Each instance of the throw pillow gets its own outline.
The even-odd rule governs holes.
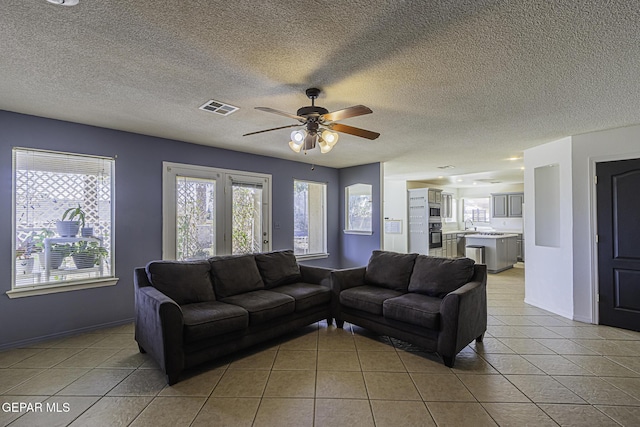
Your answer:
[[[192,262],[180,261],[153,261],[147,264],[146,269],[147,276],[154,287],[175,301],[178,305],[200,302],[215,301],[215,295],[211,280],[210,271],[210,264],[205,260]]]
[[[213,284],[216,294],[219,299],[228,297],[239,294],[257,290],[264,289],[264,285],[253,254],[241,255],[222,256],[210,258],[211,271],[213,278]]]
[[[255,254],[255,260],[263,280],[265,288],[269,289],[275,287],[300,282],[302,278],[299,266],[292,250],[285,250],[266,253]]]
[[[370,285],[379,286],[398,291],[406,292],[409,284],[409,281],[417,254],[404,254],[386,251],[375,250],[372,254],[365,271],[365,282]]]
[[[467,258],[459,258],[455,259],[435,257],[420,255],[416,259],[413,271],[408,288],[409,292],[414,292],[440,298],[469,282],[474,273],[474,260]]]

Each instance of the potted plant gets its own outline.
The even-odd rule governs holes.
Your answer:
[[[108,256],[108,251],[97,242],[95,241],[83,241],[73,244],[73,245],[71,254],[77,269],[90,268],[100,264],[102,259]]]
[[[85,213],[79,205],[75,208],[70,208],[66,210],[63,214],[62,219],[56,222],[56,225],[58,233],[61,237],[74,237],[77,235],[80,228],[85,226]]]
[[[73,250],[72,245],[67,243],[52,243],[50,249],[50,254],[49,265],[50,269],[58,269],[62,263],[64,259],[72,254]]]

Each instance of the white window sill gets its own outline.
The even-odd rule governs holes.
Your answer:
[[[325,259],[329,257],[329,253],[318,253],[314,254],[299,254],[295,255],[295,256],[298,261],[302,261],[318,259]]]
[[[367,231],[349,230],[343,230],[344,235],[345,234],[358,235],[373,235],[373,232],[371,231]]]
[[[30,286],[21,286],[6,292],[7,296],[12,299],[33,296],[80,290],[100,287],[115,286],[120,279],[113,277],[108,278],[98,279],[62,283],[56,284],[50,284]]]

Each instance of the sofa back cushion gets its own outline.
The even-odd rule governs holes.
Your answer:
[[[467,258],[459,258],[455,259],[447,258],[434,257],[423,255],[419,255],[416,260],[408,288],[409,292],[414,292],[440,298],[464,285],[470,280],[473,275],[475,262],[471,259]]]
[[[216,297],[214,291],[211,280],[210,271],[210,263],[205,260],[192,262],[182,261],[153,261],[147,264],[146,269],[147,276],[152,285],[180,305],[200,302],[215,301]]]
[[[406,292],[409,285],[409,280],[411,276],[417,254],[404,254],[386,251],[374,250],[365,271],[365,283],[369,285],[377,286],[399,291]]]
[[[300,282],[302,278],[299,266],[292,250],[285,250],[256,254],[255,257],[256,263],[264,283],[265,289],[270,289],[279,286]]]
[[[217,256],[209,259],[215,292],[219,299],[257,290],[264,289],[264,284],[259,271],[253,254],[243,255]]]

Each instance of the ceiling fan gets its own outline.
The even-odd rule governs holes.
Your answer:
[[[245,136],[287,128],[296,127],[305,127],[300,130],[294,130],[291,134],[290,148],[296,152],[313,149],[318,144],[322,153],[328,153],[336,145],[338,138],[336,131],[372,140],[380,137],[379,133],[338,123],[335,121],[372,113],[371,109],[363,105],[358,105],[331,112],[321,106],[315,106],[315,101],[322,90],[315,88],[308,88],[305,93],[313,105],[299,108],[295,115],[267,107],[254,107],[259,110],[284,116],[298,121],[299,123],[243,134]]]

